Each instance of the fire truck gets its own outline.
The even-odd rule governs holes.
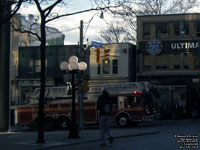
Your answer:
[[[97,101],[103,90],[107,90],[111,97],[112,103],[111,122],[116,122],[120,127],[124,127],[132,123],[137,124],[143,121],[150,121],[159,117],[155,105],[155,96],[149,83],[145,82],[131,82],[127,83],[118,83],[110,84],[90,85],[89,90],[87,94],[87,99],[84,99],[83,107],[84,111],[84,124],[93,123],[98,123],[98,113],[96,109]],[[47,125],[51,125],[51,127],[65,128],[69,127],[71,119],[71,100],[70,89],[67,85],[66,87],[50,87],[46,88],[45,97],[46,95],[46,102],[44,106],[45,117],[45,121],[48,121]],[[18,124],[32,124],[37,120],[38,108],[38,104],[37,99],[39,95],[39,88],[36,88],[33,94],[33,98],[34,102],[28,105],[18,107]],[[79,120],[78,111],[78,102],[76,99],[76,119]]]

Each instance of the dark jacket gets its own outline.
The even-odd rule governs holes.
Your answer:
[[[100,116],[106,115],[110,115],[110,113],[112,110],[112,103],[110,97],[108,93],[104,93],[103,91],[102,95],[99,96],[97,103],[97,110],[100,111]],[[105,105],[107,105],[108,106],[109,104],[109,111],[106,111],[105,109]]]

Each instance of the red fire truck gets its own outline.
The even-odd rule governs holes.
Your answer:
[[[112,101],[113,109],[111,115],[111,121],[116,122],[119,126],[123,127],[128,125],[129,123],[133,122],[137,124],[142,121],[150,121],[159,117],[155,105],[155,99],[154,92],[150,91],[152,89],[148,83],[144,82],[133,82],[129,83],[121,83],[109,84],[95,85],[89,86],[88,97],[84,101],[84,107],[83,105],[84,113],[84,123],[98,123],[98,115],[96,110],[96,106],[98,97],[104,89],[110,93]],[[46,89],[46,98],[52,100],[48,103],[44,105],[45,119],[48,123],[48,125],[52,125],[52,127],[67,128],[71,120],[70,114],[71,112],[71,96],[67,94],[69,89],[65,87],[50,87]],[[37,119],[38,108],[37,104],[29,104],[31,105],[21,106],[18,109],[18,124],[26,123],[30,123]],[[34,94],[36,99],[39,89],[35,89]],[[76,106],[77,115],[76,118],[79,119],[78,112],[78,103]],[[64,90],[65,95],[61,94]]]

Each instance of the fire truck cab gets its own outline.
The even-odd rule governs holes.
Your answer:
[[[93,101],[97,101],[98,97],[101,93],[103,90],[107,90],[109,93],[111,97],[113,108],[111,115],[111,120],[112,122],[116,122],[120,127],[123,127],[129,125],[130,123],[134,123],[136,125],[141,122],[144,121],[151,121],[159,118],[159,114],[157,111],[155,104],[156,101],[153,90],[152,91],[153,87],[151,87],[149,83],[145,82],[133,82],[129,83],[118,83],[114,84],[94,85],[89,87],[88,98],[88,100]]]

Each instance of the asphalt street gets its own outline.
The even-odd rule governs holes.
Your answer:
[[[136,129],[141,129],[155,130],[155,129],[159,130],[159,133],[155,134],[151,134],[142,136],[138,136],[121,138],[116,138],[113,144],[109,144],[105,147],[100,147],[99,142],[95,142],[84,144],[76,145],[65,147],[60,147],[51,149],[54,150],[66,150],[64,149],[71,150],[124,150],[198,150],[200,149],[199,145],[200,129],[200,122],[199,120],[195,121],[191,120],[183,120],[171,121],[167,120],[169,121],[159,121],[151,123],[147,123],[135,128]]]
[[[113,126],[112,131],[114,138],[114,143],[108,145],[104,147],[100,146],[99,133],[98,128],[94,127],[91,129],[80,130],[80,139],[68,139],[68,131],[61,131],[45,132],[45,144],[40,144],[36,143],[37,137],[37,132],[24,131],[6,132],[0,132],[1,150],[64,150],[196,150],[200,149],[199,146],[200,129],[199,131],[200,124],[200,120],[195,120],[188,119],[184,120],[169,120],[155,121],[141,124],[137,127],[117,128]]]

